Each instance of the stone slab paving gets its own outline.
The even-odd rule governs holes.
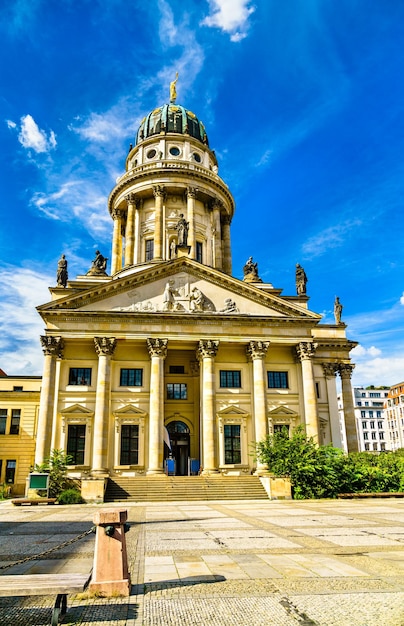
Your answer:
[[[62,622],[71,626],[169,626],[185,625],[216,626],[404,626],[404,502],[399,499],[370,501],[242,501],[114,504],[127,509],[131,529],[126,536],[132,583],[130,598],[100,598],[85,594],[68,599],[69,612]],[[90,528],[96,511],[107,506],[80,505],[51,507],[17,508],[7,502],[0,505],[0,568],[26,556],[37,554],[71,539]],[[86,572],[91,570],[94,546],[94,534],[42,558],[0,570],[0,574]],[[0,598],[0,626],[42,626],[49,624],[54,597]]]

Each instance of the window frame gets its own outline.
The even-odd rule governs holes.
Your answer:
[[[86,433],[86,424],[67,424],[67,431],[66,454],[72,457],[71,465],[77,466],[81,466],[85,464]],[[72,452],[69,445],[71,441],[75,442],[74,450]],[[76,433],[74,437],[70,436],[73,431],[74,428]],[[80,447],[80,442],[83,442],[83,448]],[[79,429],[83,434],[79,435]]]
[[[69,374],[68,385],[73,386],[87,386],[87,387],[91,386],[92,372],[92,367],[69,367]],[[73,372],[75,371],[77,372],[76,377],[76,381],[74,379]],[[79,379],[79,372],[84,372],[81,375],[80,382],[77,382]]]
[[[166,385],[166,400],[188,400],[187,383],[172,383],[168,382]]]
[[[241,370],[220,370],[219,377],[219,387],[222,389],[230,388],[233,389],[238,389],[242,388],[241,379]]]
[[[143,368],[120,368],[120,378],[119,387],[143,387]],[[125,377],[127,378],[127,382],[123,382]]]
[[[120,440],[119,451],[119,466],[130,466],[139,464],[139,424],[121,424],[119,442]],[[123,451],[123,441],[129,442],[128,449]],[[132,450],[132,442],[136,442],[136,446]],[[132,431],[136,432],[136,434],[132,436]],[[125,434],[128,430],[129,436]],[[127,454],[127,458],[123,456]],[[132,453],[135,456],[132,458]]]
[[[150,239],[146,239],[145,242],[145,261],[147,262],[153,260],[154,256],[154,239],[152,238]]]
[[[289,371],[267,370],[267,384],[269,389],[289,389]],[[272,385],[271,382],[271,377],[272,379]]]
[[[224,440],[224,465],[237,465],[241,464],[241,424],[224,424],[223,434]],[[233,431],[238,430],[238,435],[234,435]],[[225,434],[227,430],[230,430],[230,435]],[[227,457],[230,452],[231,460]],[[227,443],[231,443],[229,447],[227,447]],[[238,446],[233,445],[238,442]]]

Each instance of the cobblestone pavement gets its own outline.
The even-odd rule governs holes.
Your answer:
[[[85,594],[68,599],[68,612],[61,623],[77,626],[271,626],[404,626],[404,501],[392,498],[361,501],[234,501],[120,504],[112,505],[127,509],[131,528],[126,536],[133,591],[129,598],[99,598]],[[40,553],[78,535],[91,527],[95,511],[108,506],[75,505],[65,506],[13,507],[9,501],[0,505],[0,568],[27,556]],[[0,574],[88,572],[92,565],[95,538],[92,534],[42,559],[0,570]],[[50,624],[54,596],[0,598],[0,626],[44,626]]]

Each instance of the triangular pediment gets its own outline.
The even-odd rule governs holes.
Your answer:
[[[287,407],[283,406],[279,406],[269,411],[269,416],[273,417],[275,416],[280,417],[285,416],[292,417],[296,417],[297,413]]]
[[[113,413],[117,417],[129,417],[127,416],[136,417],[145,417],[146,413],[135,406],[131,404],[127,405],[123,407],[118,409]]]
[[[38,307],[38,311],[44,316],[48,312],[67,311],[118,314],[158,314],[191,315],[238,316],[262,316],[276,318],[296,318],[317,323],[322,317],[300,305],[280,297],[278,290],[273,294],[269,291],[245,282],[187,258],[181,258],[140,269],[136,267],[112,278],[108,283],[104,282]]]
[[[70,406],[60,411],[60,412],[63,416],[76,415],[86,416],[86,417],[94,415],[93,411],[92,411],[81,405],[76,403],[76,404]]]
[[[243,409],[233,405],[231,405],[221,410],[217,413],[220,417],[229,416],[241,416],[246,417],[250,414],[244,410]]]

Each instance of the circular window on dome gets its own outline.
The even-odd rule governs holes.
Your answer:
[[[147,153],[147,155],[146,155],[148,159],[151,159],[155,157],[157,152],[156,151],[155,149],[150,149]]]
[[[198,153],[194,153],[193,152],[192,157],[196,162],[201,163],[201,157]]]
[[[178,147],[174,146],[172,146],[169,150],[170,154],[173,156],[179,156],[180,154],[180,149]]]

